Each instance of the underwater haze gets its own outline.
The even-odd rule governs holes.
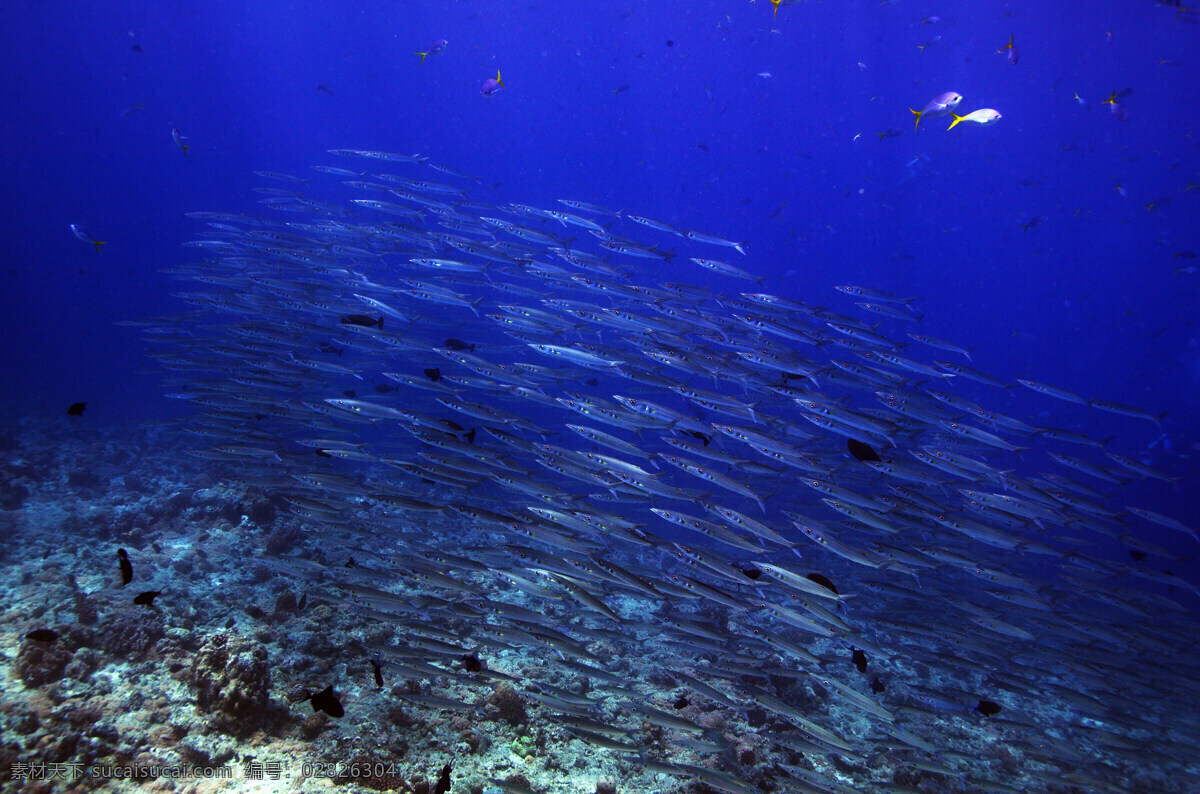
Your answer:
[[[0,174],[5,190],[0,524],[0,791],[278,791],[593,792],[1192,793],[1200,791],[1200,562],[1200,111],[1200,12],[1171,0],[1090,3],[742,0],[696,3],[19,3],[5,9]]]

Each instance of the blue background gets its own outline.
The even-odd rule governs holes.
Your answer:
[[[1163,428],[1050,400],[1017,388],[991,405],[1016,416],[1116,440],[1111,448],[1188,479],[1173,491],[1159,482],[1129,486],[1127,500],[1199,525],[1193,458],[1200,443],[1200,354],[1196,333],[1197,300],[1198,262],[1175,254],[1199,249],[1200,184],[1200,90],[1196,17],[1144,0],[1092,4],[812,2],[782,6],[774,20],[769,2],[589,3],[552,3],[15,3],[5,6],[0,173],[8,211],[0,215],[5,305],[2,322],[6,414],[59,418],[70,402],[88,400],[88,422],[107,424],[159,420],[175,412],[143,358],[138,331],[113,322],[185,310],[168,293],[191,288],[158,269],[200,258],[180,245],[198,232],[186,211],[257,212],[252,186],[289,187],[254,176],[255,168],[315,177],[314,162],[347,166],[324,152],[337,147],[413,152],[482,177],[476,199],[550,206],[558,198],[583,199],[749,243],[742,266],[769,277],[764,290],[845,309],[834,284],[858,284],[919,297],[924,332],[972,347],[975,365],[1007,381],[1029,378],[1167,415]],[[1004,117],[988,129],[930,119],[915,133],[910,110],[948,89],[965,95],[960,112],[992,106]],[[1124,124],[1101,103],[1112,91],[1131,87]],[[108,243],[99,254],[69,233],[72,222]],[[499,68],[507,88],[488,98],[479,89]],[[998,51],[1012,33],[1022,56],[1015,67]],[[443,37],[450,45],[423,65],[416,54]],[[172,127],[188,138],[189,158],[172,142]]]

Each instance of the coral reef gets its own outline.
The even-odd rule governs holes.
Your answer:
[[[234,632],[225,632],[209,637],[201,646],[190,670],[190,682],[196,691],[198,710],[212,716],[214,725],[223,731],[237,735],[248,733],[263,726],[269,719],[271,676],[266,649]]]

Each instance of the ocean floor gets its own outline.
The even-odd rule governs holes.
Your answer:
[[[842,756],[817,747],[772,711],[735,704],[719,678],[732,675],[846,734],[865,737],[872,729],[863,712],[787,665],[738,671],[736,648],[726,657],[650,633],[637,615],[651,603],[626,595],[608,601],[627,622],[623,636],[594,634],[585,658],[547,657],[485,640],[463,652],[445,637],[470,635],[470,612],[446,624],[420,581],[393,574],[377,585],[394,594],[403,611],[378,601],[354,610],[313,571],[295,570],[299,560],[321,561],[320,566],[385,571],[393,548],[409,539],[449,549],[484,539],[455,515],[408,516],[390,536],[346,523],[331,529],[287,510],[266,489],[185,452],[194,445],[173,425],[93,431],[84,419],[14,422],[1,437],[0,493],[6,542],[0,548],[0,789],[29,792],[453,791],[569,792],[842,791],[913,792],[1096,791],[1062,752],[1098,759],[1109,751],[1078,737],[1087,720],[1069,717],[1070,703],[999,698],[1015,707],[994,718],[930,708],[920,733],[938,745],[938,754],[917,753],[909,741],[862,740]],[[864,681],[921,681],[931,690],[972,684],[898,657],[873,661]],[[1195,792],[1185,778],[1113,758],[1135,793]],[[1048,745],[1042,758],[1012,748],[1012,735],[1059,721],[1075,726],[1060,748]],[[844,680],[855,674],[850,651],[831,638],[818,638],[805,648]],[[569,625],[586,620],[571,603],[552,604],[519,595],[509,600]],[[459,578],[485,593],[498,586],[496,576],[482,570]],[[712,697],[681,684],[705,667]],[[130,581],[123,585],[121,549],[129,563]],[[606,736],[580,727],[614,726]],[[711,608],[704,617],[738,620]]]

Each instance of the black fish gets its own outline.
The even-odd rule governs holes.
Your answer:
[[[332,684],[325,689],[318,693],[306,693],[305,698],[310,700],[314,712],[318,711],[322,711],[334,718],[340,718],[344,716],[344,710],[338,698],[334,693]]]
[[[847,444],[848,448],[851,453],[857,460],[865,462],[872,462],[881,460],[879,456],[872,447],[862,442],[852,439],[848,439]]]
[[[148,607],[152,607],[154,599],[160,595],[162,591],[145,591],[136,596],[133,600],[134,604]]]
[[[378,658],[369,660],[373,670],[375,683],[377,688],[382,688],[383,686],[382,666],[380,660]]]
[[[119,559],[120,573],[123,586],[131,582],[133,575],[131,563],[124,548],[119,548],[117,552]]]
[[[86,402],[78,402],[70,405],[67,411],[67,415],[72,416],[82,416],[87,404]]]
[[[55,641],[59,635],[51,629],[40,628],[26,633],[24,636],[27,639],[39,642],[50,643]]]
[[[839,594],[839,592],[830,579],[819,573],[811,573],[806,575],[806,578],[826,588],[835,594]]]
[[[852,655],[853,662],[860,673],[866,674],[868,661],[865,652],[860,649],[854,649]]]
[[[877,694],[881,693],[885,691],[886,687],[882,680],[878,676],[872,680],[871,686],[872,692]]]
[[[423,370],[423,374],[431,380],[436,382],[442,378],[441,373],[439,368],[427,368]]]
[[[703,446],[707,447],[711,441],[711,437],[699,431],[683,431],[684,435],[692,436],[692,437],[703,442]]]
[[[1147,553],[1136,549],[1130,549],[1129,552],[1130,557],[1135,561],[1143,561],[1147,558]]]
[[[469,672],[479,672],[483,669],[483,665],[476,655],[473,654],[463,655],[462,660],[464,669]]]
[[[470,352],[475,352],[475,344],[466,342],[460,339],[451,337],[445,340],[444,344],[446,348],[455,351],[462,351],[466,350]]]
[[[690,701],[684,696],[681,696],[674,702],[673,707],[677,710],[685,708],[690,705]]]
[[[232,616],[225,622],[225,628],[228,629],[233,628],[236,624],[236,619]]]
[[[451,787],[451,783],[450,778],[452,769],[451,765],[447,763],[443,767],[433,790],[433,794],[449,794]]]
[[[755,580],[759,579],[762,575],[762,571],[757,569],[749,568],[751,569],[740,569],[744,575],[751,580]]]
[[[352,390],[345,390],[341,393],[347,398],[353,399],[357,398],[356,390],[350,389]]]
[[[1002,707],[993,701],[981,699],[974,710],[987,717],[1000,713]]]
[[[374,387],[374,391],[381,394],[386,394],[394,391],[398,391],[399,387],[386,384],[376,384]]]
[[[476,429],[472,428],[471,430],[464,434],[463,433],[463,438],[469,443],[473,443],[475,439],[476,435]]]
[[[307,599],[307,594],[303,593],[297,605],[296,611],[298,614],[303,611],[306,605]]]
[[[343,315],[340,320],[341,324],[348,325],[353,325],[363,327],[374,327],[383,328],[384,316],[381,315],[377,320],[369,316],[360,314]]]

